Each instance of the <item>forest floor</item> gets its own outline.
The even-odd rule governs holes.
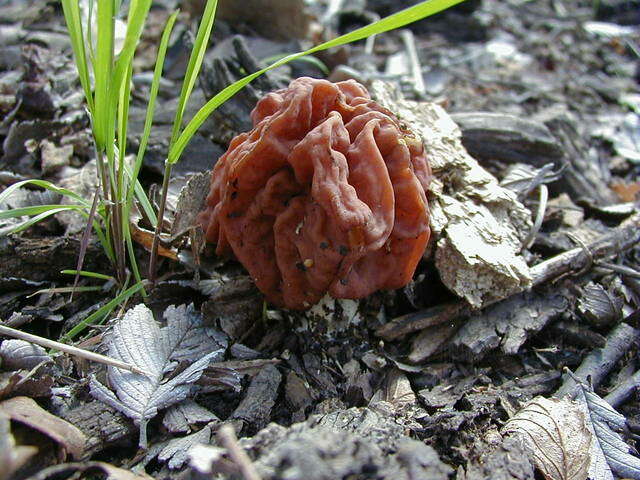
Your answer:
[[[0,325],[117,358],[139,369],[137,374],[0,335],[0,480],[89,478],[134,479],[467,479],[640,479],[640,459],[635,449],[640,435],[640,178],[640,3],[635,0],[504,0],[468,0],[453,9],[394,31],[273,70],[231,99],[207,120],[187,147],[171,178],[167,232],[193,221],[209,188],[209,173],[234,136],[252,128],[250,113],[259,98],[301,76],[344,80],[352,78],[366,85],[374,98],[422,134],[435,177],[430,196],[433,237],[409,285],[397,291],[377,292],[360,301],[327,299],[304,313],[268,305],[240,264],[205,251],[194,256],[194,237],[183,236],[163,251],[157,282],[145,298],[136,294],[98,324],[82,325],[85,319],[112,300],[119,289],[115,282],[83,277],[74,296],[65,290],[74,280],[60,271],[77,267],[86,219],[68,212],[52,216],[16,234],[8,233],[27,218],[0,218]],[[96,187],[95,149],[59,1],[0,0],[0,191],[25,179],[44,179],[92,200]],[[228,84],[278,55],[295,52],[416,3],[396,0],[339,1],[251,0],[242,8],[222,7],[186,118]],[[167,56],[152,132],[140,179],[156,204],[184,68],[202,4],[195,0],[154,0],[134,66],[128,153],[138,151],[157,46],[165,22],[175,8],[182,8]],[[0,211],[65,202],[58,194],[25,185],[0,205]],[[132,220],[141,271],[146,271],[151,226],[141,213]],[[83,269],[112,275],[112,268],[97,242],[87,246]]]

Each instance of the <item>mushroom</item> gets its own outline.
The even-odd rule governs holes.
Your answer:
[[[248,271],[267,300],[278,306],[293,309],[306,309],[319,301],[327,292],[334,298],[361,298],[381,289],[398,289],[410,281],[430,236],[427,196],[431,173],[421,140],[404,127],[392,113],[372,101],[366,89],[355,81],[334,83],[313,78],[299,78],[283,89],[268,94],[258,102],[251,115],[254,129],[236,136],[213,169],[210,190],[205,207],[198,217],[209,242],[216,243],[216,255],[234,255]]]

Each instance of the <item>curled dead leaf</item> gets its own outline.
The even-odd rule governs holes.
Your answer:
[[[0,414],[3,413],[13,421],[19,422],[26,425],[31,428],[40,432],[53,440],[61,447],[65,454],[70,456],[75,459],[80,459],[83,455],[86,438],[84,434],[74,426],[61,418],[55,416],[43,409],[33,400],[27,397],[15,397],[0,403]]]

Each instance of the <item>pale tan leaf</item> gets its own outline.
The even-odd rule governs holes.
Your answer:
[[[520,435],[524,442],[538,470],[549,480],[586,480],[590,463],[590,450],[593,436],[587,426],[583,412],[577,404],[567,399],[548,399],[541,397],[536,397],[528,403],[506,423],[503,429],[503,433]]]

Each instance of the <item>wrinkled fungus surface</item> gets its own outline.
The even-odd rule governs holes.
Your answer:
[[[404,127],[393,114],[372,101],[366,89],[355,81],[335,83],[307,78],[292,81],[289,87],[269,94],[260,100],[252,113],[253,129],[234,138],[212,172],[211,189],[199,218],[209,242],[215,243],[217,255],[234,255],[250,273],[258,287],[272,304],[293,309],[307,309],[327,293],[336,298],[362,298],[377,290],[400,288],[409,282],[423,253],[430,234],[426,194],[431,174],[421,141]]]

